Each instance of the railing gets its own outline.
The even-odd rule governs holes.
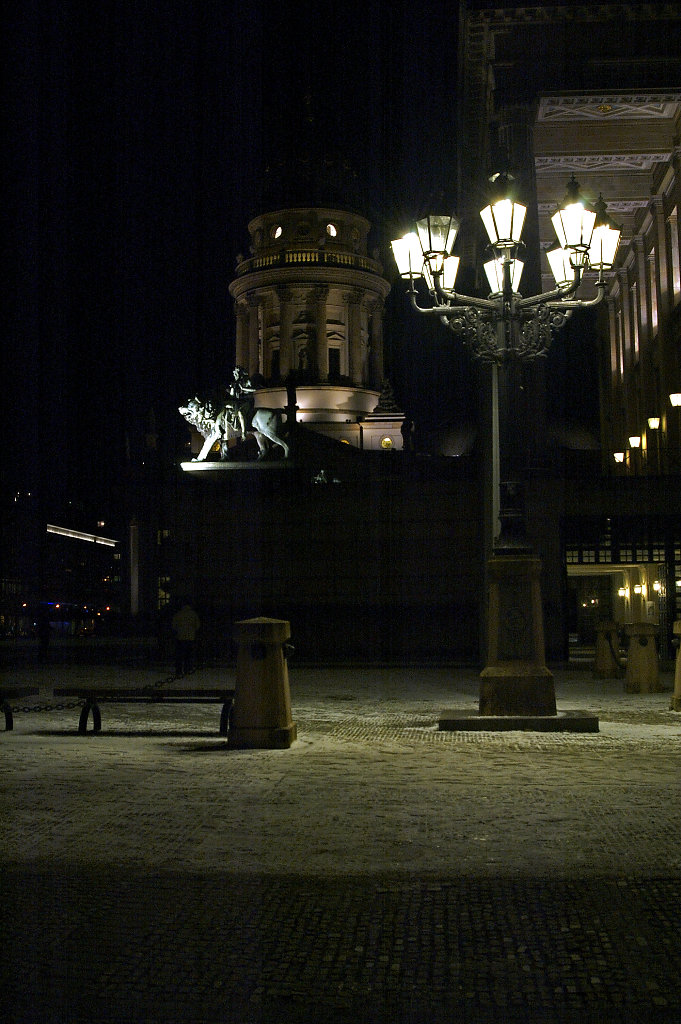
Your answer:
[[[379,263],[367,257],[353,253],[341,252],[330,252],[325,250],[300,248],[293,250],[284,250],[277,253],[260,255],[245,260],[237,266],[237,276],[259,270],[296,265],[317,265],[331,267],[341,267],[364,271],[374,274],[381,274],[381,267]]]

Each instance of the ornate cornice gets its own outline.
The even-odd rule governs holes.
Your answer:
[[[680,13],[678,3],[628,3],[581,4],[572,3],[526,6],[506,6],[480,10],[468,7],[466,16],[470,24],[485,24],[493,28],[505,27],[521,23],[528,24],[548,24],[558,22],[578,23],[624,19],[634,21],[679,20]]]
[[[681,92],[652,93],[616,93],[572,95],[545,95],[540,98],[537,113],[537,121],[545,123],[565,122],[589,120],[613,120],[648,119],[657,120],[674,118],[681,101]]]
[[[636,214],[639,210],[648,208],[651,205],[652,199],[640,199],[642,200],[609,201],[607,205],[607,210],[610,215],[625,215]],[[537,207],[538,213],[542,216],[551,216],[556,212],[557,206],[557,202],[540,202]]]
[[[657,163],[664,163],[670,161],[670,152],[655,153],[591,154],[587,155],[573,154],[557,156],[543,156],[535,157],[535,167],[537,171],[580,171],[584,172],[624,170],[631,171],[650,171]]]

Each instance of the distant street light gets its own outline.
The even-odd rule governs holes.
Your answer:
[[[556,715],[554,681],[546,666],[539,580],[540,563],[526,543],[520,486],[508,476],[501,477],[498,408],[498,368],[503,364],[527,363],[548,353],[554,331],[563,326],[573,310],[596,306],[603,300],[606,288],[604,273],[613,267],[621,232],[609,218],[601,196],[594,207],[585,201],[573,176],[568,184],[565,199],[551,219],[559,242],[547,255],[556,283],[555,289],[525,298],[517,291],[523,266],[519,256],[523,246],[521,235],[527,209],[513,197],[511,177],[500,173],[491,179],[494,193],[481,215],[489,240],[492,258],[483,264],[492,291],[487,298],[469,296],[454,290],[458,260],[451,254],[460,223],[454,215],[431,214],[416,223],[416,230],[391,243],[400,276],[409,281],[408,292],[412,308],[423,316],[437,319],[462,338],[474,358],[492,366],[492,503],[494,520],[500,519],[499,533],[495,533],[489,565],[490,584],[486,666],[481,676],[480,713],[491,715]],[[581,300],[574,297],[587,270],[597,271],[595,299]],[[424,276],[432,305],[419,306],[416,282]]]

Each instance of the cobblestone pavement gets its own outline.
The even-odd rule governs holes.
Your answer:
[[[103,705],[101,735],[77,736],[78,708],[16,712],[14,732],[0,734],[2,802],[0,825],[3,1020],[17,1022],[219,1022],[247,1024],[276,1021],[378,1024],[434,1022],[668,1022],[681,1020],[681,714],[668,711],[670,694],[625,695],[621,681],[594,681],[587,672],[556,674],[559,707],[599,714],[599,734],[441,733],[435,728],[440,710],[475,706],[476,674],[444,669],[297,669],[291,665],[291,694],[299,739],[289,751],[231,751],[218,735],[219,706]],[[26,666],[6,680],[42,686],[34,705],[50,704],[50,687],[96,680],[141,686],[159,677],[149,670]],[[226,679],[205,668],[194,679],[209,686]]]

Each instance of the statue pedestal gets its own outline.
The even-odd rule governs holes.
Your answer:
[[[540,585],[541,561],[530,554],[493,556],[488,563],[489,579],[488,662],[480,677],[479,711],[481,715],[555,715],[557,711],[553,678],[545,663],[543,622]]]

